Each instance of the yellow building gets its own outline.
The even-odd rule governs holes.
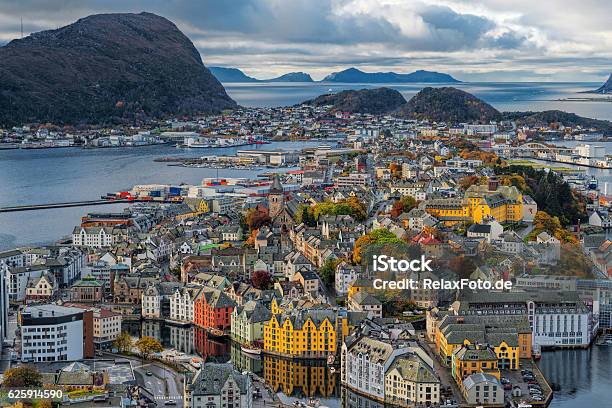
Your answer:
[[[452,376],[460,387],[463,379],[475,373],[484,373],[492,375],[500,380],[500,372],[498,366],[498,359],[492,347],[485,345],[474,344],[472,345],[463,345],[452,354]]]
[[[185,219],[195,217],[204,214],[208,213],[210,211],[209,207],[207,203],[204,199],[200,198],[195,198],[187,197],[183,199],[183,207],[175,217],[177,219]]]
[[[341,320],[334,311],[325,309],[313,310],[296,310],[274,315],[264,327],[264,352],[281,356],[311,358],[323,358],[336,353],[338,344],[338,328],[342,333]]]
[[[472,185],[466,191],[463,199],[457,198],[449,198],[428,200],[424,205],[425,211],[432,215],[448,226],[463,222],[481,223],[487,218],[492,217],[500,223],[520,222],[522,218],[523,206],[523,196],[515,186],[499,186],[495,176],[492,176],[487,185]]]

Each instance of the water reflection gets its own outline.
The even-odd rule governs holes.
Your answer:
[[[290,359],[266,355],[264,357],[264,378],[267,384],[276,392],[282,392],[288,396],[294,396],[300,398],[309,398],[320,397],[327,398],[339,396],[339,374],[331,372],[327,365],[325,360],[318,360]]]

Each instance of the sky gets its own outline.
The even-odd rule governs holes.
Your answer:
[[[152,12],[170,19],[194,42],[207,66],[238,67],[249,75],[262,79],[294,71],[308,72],[315,79],[321,79],[327,74],[353,66],[366,71],[390,71],[406,73],[421,69],[450,73],[458,79],[468,81],[559,81],[604,82],[612,71],[612,0],[402,0],[138,0],[0,0],[0,45],[20,37],[22,18],[24,34],[63,26],[91,14],[115,12]]]

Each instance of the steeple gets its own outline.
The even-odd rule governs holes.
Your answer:
[[[280,181],[279,175],[275,173],[273,177],[273,179],[269,192],[271,194],[283,194],[284,190],[282,185]]]

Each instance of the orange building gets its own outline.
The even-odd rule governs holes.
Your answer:
[[[217,289],[207,288],[203,288],[197,294],[194,301],[194,324],[199,327],[204,328],[212,328],[220,330],[226,330],[231,328],[231,315],[234,308],[235,304],[225,293]]]

